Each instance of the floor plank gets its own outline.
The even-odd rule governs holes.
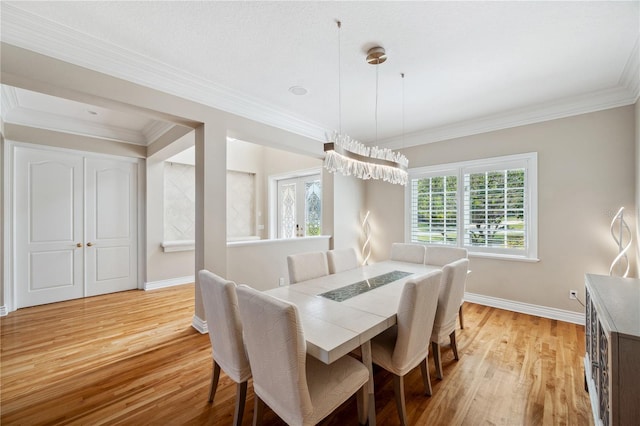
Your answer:
[[[236,385],[222,373],[214,405],[207,402],[211,369],[211,351],[208,336],[200,334],[192,328],[194,285],[149,291],[132,291],[22,309],[0,319],[0,410],[0,424],[8,425],[92,424],[227,425],[232,423]],[[460,361],[456,362],[449,348],[443,348],[444,380],[436,380],[434,364],[430,358],[430,371],[434,392],[432,397],[425,397],[419,367],[409,374],[405,381],[408,419],[414,425],[593,425],[588,395],[584,390],[581,358],[584,351],[584,328],[577,325],[465,303],[465,329],[457,331]],[[394,399],[392,377],[382,369],[376,369],[375,377],[377,418],[380,425],[399,425]],[[357,424],[356,403],[354,397],[321,423],[325,425]],[[251,425],[254,398],[250,382],[243,424]],[[285,424],[268,408],[264,418],[266,426]]]

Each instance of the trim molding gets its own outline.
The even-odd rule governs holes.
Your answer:
[[[615,87],[573,97],[519,109],[508,112],[465,121],[444,126],[436,127],[406,135],[404,141],[399,137],[385,139],[378,142],[379,146],[394,149],[400,149],[495,131],[538,123],[635,104],[639,95],[624,87]]]
[[[8,315],[8,310],[6,306],[5,305],[1,305],[3,306],[0,306],[0,317]]]
[[[12,5],[3,4],[3,41],[10,44],[77,65],[206,105],[320,141],[324,141],[326,129],[318,124],[307,121],[271,104],[267,104],[258,99],[224,86],[217,84],[161,62],[149,58],[35,15]]]
[[[56,23],[9,4],[3,4],[3,41],[10,44],[45,55],[215,108],[322,142],[326,140],[326,129],[319,124],[304,119],[276,106],[228,87],[220,85],[184,71]],[[379,141],[378,146],[398,149],[536,123],[633,104],[638,100],[640,85],[637,78],[640,66],[638,40],[634,46],[616,87],[485,117],[428,129],[408,135]]]
[[[582,313],[537,305],[520,302],[488,296],[465,292],[464,300],[469,302],[501,309],[562,321],[581,325],[585,325],[585,315]]]
[[[185,277],[180,277],[164,280],[155,281],[151,282],[145,282],[143,290],[147,291],[148,290],[152,290],[174,286],[187,284],[191,284],[195,282],[195,276],[183,276]]]
[[[206,334],[208,333],[208,329],[207,324],[205,320],[203,320],[196,315],[194,315],[192,321],[192,327],[202,334]]]
[[[640,93],[640,78],[637,77],[640,73],[640,37],[639,37],[633,47],[632,52],[626,64],[619,81],[620,85],[628,89],[635,98],[636,102],[638,100]]]

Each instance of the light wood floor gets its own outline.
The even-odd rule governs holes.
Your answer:
[[[235,384],[222,374],[214,406],[207,403],[212,363],[208,335],[201,335],[192,328],[194,285],[151,291],[133,291],[18,310],[1,319],[1,425],[81,424],[228,425],[232,421]],[[455,362],[448,347],[443,351],[444,381],[436,380],[431,358],[430,370],[434,391],[432,398],[424,396],[419,368],[406,377],[407,410],[410,422],[416,425],[593,425],[588,397],[584,390],[582,360],[584,341],[584,327],[467,303],[465,307],[465,329],[458,332],[460,362]],[[391,375],[376,369],[375,380],[378,425],[398,425]],[[326,425],[358,424],[356,405],[353,397],[321,424]],[[243,424],[251,425],[254,398],[250,383]],[[271,425],[285,424],[268,409],[264,424]]]

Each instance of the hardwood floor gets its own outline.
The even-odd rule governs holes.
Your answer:
[[[214,405],[207,403],[212,366],[209,339],[192,328],[194,285],[152,291],[132,291],[18,310],[1,319],[1,377],[0,424],[7,425],[81,424],[229,425],[232,421],[236,385],[223,373]],[[584,330],[581,326],[465,303],[465,330],[457,330],[460,361],[455,363],[450,348],[443,348],[444,380],[436,380],[432,357],[429,368],[434,390],[432,397],[425,397],[419,367],[405,378],[407,411],[410,423],[417,425],[588,425],[593,424],[588,394],[584,390],[582,359],[584,348]],[[391,375],[376,369],[375,378],[378,425],[398,425]],[[356,402],[354,397],[321,423],[325,425],[357,424]],[[250,381],[243,424],[251,425],[254,398]],[[264,419],[267,426],[285,424],[267,408]]]

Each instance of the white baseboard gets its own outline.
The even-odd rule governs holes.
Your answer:
[[[171,279],[149,282],[144,282],[144,290],[151,290],[169,287],[173,286],[186,284],[190,284],[195,282],[195,276],[186,276],[184,277],[180,277]]]
[[[528,314],[540,317],[558,320],[581,325],[585,325],[585,314],[554,308],[514,301],[498,298],[465,292],[464,300],[469,302],[516,312]]]
[[[3,306],[0,306],[0,317],[8,315],[8,310],[6,306],[5,305],[1,305]]]
[[[202,319],[195,315],[194,314],[192,321],[192,327],[202,334],[206,334],[208,333],[208,329],[206,321],[202,320]]]

